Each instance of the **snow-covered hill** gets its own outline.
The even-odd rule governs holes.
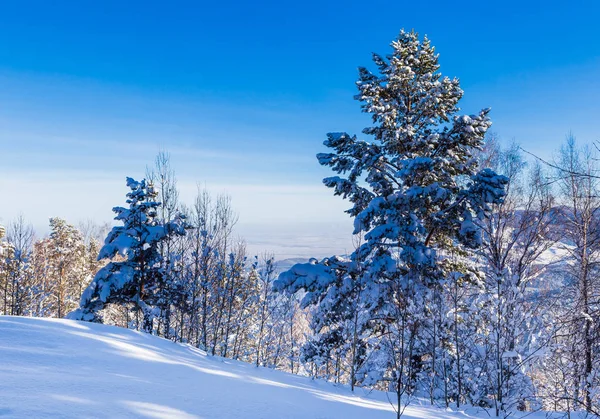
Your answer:
[[[200,350],[145,334],[116,327],[63,320],[0,316],[0,416],[10,418],[112,418],[123,417],[168,418],[395,418],[395,413],[385,394],[380,392],[367,392],[361,389],[354,395],[346,388],[222,358],[210,357]],[[409,406],[403,417],[410,419],[436,418],[447,419],[489,417],[487,413],[449,412],[427,406]]]

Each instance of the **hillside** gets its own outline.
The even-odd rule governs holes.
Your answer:
[[[12,418],[93,418],[97,417],[190,418],[394,418],[395,414],[384,393],[359,390],[355,396],[349,390],[326,383],[230,360],[208,356],[200,350],[134,331],[103,325],[62,320],[0,316],[0,416]],[[426,406],[409,406],[403,417],[410,419],[436,418],[447,419],[489,417],[485,412],[476,413],[450,412]]]

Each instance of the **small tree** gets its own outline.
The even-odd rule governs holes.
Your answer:
[[[117,254],[125,259],[110,262],[97,273],[92,282],[84,292],[81,298],[80,308],[69,314],[70,319],[101,322],[100,310],[110,303],[125,305],[132,305],[139,319],[139,313],[143,315],[142,329],[147,332],[152,332],[155,309],[158,301],[158,286],[164,273],[160,258],[159,244],[171,236],[185,234],[185,224],[181,214],[164,224],[157,221],[157,209],[161,203],[154,201],[157,195],[152,184],[144,180],[139,182],[127,177],[127,185],[131,190],[127,195],[129,208],[117,207],[112,209],[117,215],[114,219],[122,222],[124,226],[115,226],[109,233],[97,259],[113,259]]]
[[[510,413],[513,408],[522,408],[533,399],[534,391],[530,378],[526,375],[532,363],[548,340],[548,336],[540,336],[544,314],[544,295],[537,291],[536,282],[541,274],[548,275],[538,261],[541,255],[555,243],[555,234],[551,234],[554,214],[554,198],[539,165],[532,166],[528,180],[524,176],[525,163],[517,145],[502,151],[497,144],[488,150],[487,154],[496,156],[496,169],[508,178],[505,201],[494,205],[493,215],[480,223],[484,234],[484,243],[479,253],[485,266],[485,279],[482,284],[484,292],[478,298],[482,311],[479,321],[482,341],[487,347],[488,361],[487,368],[497,416]]]
[[[34,237],[33,227],[25,223],[23,216],[20,216],[13,222],[8,225],[7,240],[10,250],[3,257],[6,269],[6,273],[11,289],[11,302],[10,311],[4,314],[21,315],[26,313],[28,302],[32,288],[32,273],[31,262]],[[0,249],[0,258],[3,256]]]
[[[600,357],[598,349],[600,345],[600,277],[598,269],[600,261],[600,180],[597,175],[599,168],[597,158],[589,147],[579,148],[573,136],[569,136],[560,153],[559,172],[560,186],[565,205],[561,209],[564,237],[571,242],[572,246],[569,250],[570,260],[566,283],[561,295],[569,301],[560,317],[568,332],[558,340],[556,357],[567,356],[571,359],[568,381],[568,393],[575,409],[584,408],[588,413],[600,415]]]
[[[353,391],[357,381],[357,375],[365,348],[365,343],[360,337],[368,327],[367,323],[368,317],[362,304],[365,281],[361,274],[361,265],[339,257],[334,256],[318,262],[315,258],[304,264],[297,264],[280,276],[274,285],[274,290],[294,293],[300,290],[307,291],[299,306],[304,309],[311,306],[316,306],[311,319],[311,328],[314,332],[307,340],[302,348],[302,359],[319,367],[335,358],[341,362],[349,364],[348,378]],[[337,382],[341,373],[339,365],[335,370]]]
[[[53,284],[53,296],[55,300],[55,315],[60,318],[65,316],[68,312],[77,306],[77,302],[80,296],[80,288],[77,283],[85,278],[81,278],[79,267],[84,263],[85,246],[80,232],[72,225],[67,223],[65,220],[56,217],[50,219],[50,234],[49,241],[47,242],[49,254],[49,271],[50,279]]]

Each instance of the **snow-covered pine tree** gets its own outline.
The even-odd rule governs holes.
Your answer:
[[[438,263],[452,247],[477,248],[481,241],[480,230],[472,220],[485,216],[490,204],[501,200],[506,179],[487,169],[478,172],[477,162],[473,155],[482,145],[484,136],[491,124],[487,109],[470,116],[458,116],[458,102],[463,95],[458,79],[443,78],[439,71],[438,57],[426,36],[421,42],[417,33],[402,31],[392,43],[392,53],[386,56],[372,55],[379,72],[373,73],[363,67],[359,68],[358,93],[356,97],[362,104],[362,111],[372,115],[373,126],[364,129],[363,133],[373,138],[370,143],[344,133],[330,133],[324,144],[334,151],[317,155],[319,162],[340,175],[324,179],[325,185],[334,189],[335,194],[351,201],[354,206],[347,211],[354,219],[354,234],[364,233],[365,243],[353,253],[352,259],[364,261],[369,290],[365,294],[373,327],[379,328],[381,339],[370,343],[378,353],[367,375],[374,381],[389,381],[399,396],[413,388],[422,348],[417,341],[424,313],[422,309],[428,291],[448,273]]]
[[[274,286],[274,291],[285,291],[292,293],[302,290],[307,291],[300,303],[301,308],[315,307],[311,319],[311,328],[314,332],[307,340],[302,348],[301,358],[303,362],[312,364],[317,370],[325,367],[325,373],[316,375],[334,378],[338,382],[343,368],[353,390],[356,383],[357,373],[364,357],[365,343],[362,338],[367,326],[368,316],[364,315],[364,309],[361,305],[365,282],[362,276],[362,265],[345,258],[333,256],[318,262],[315,258],[304,264],[296,264],[289,270],[280,275]],[[329,364],[334,364],[333,375],[327,372]]]
[[[152,184],[143,179],[139,182],[127,177],[127,185],[131,190],[127,195],[128,208],[120,207],[112,208],[116,215],[115,220],[121,221],[124,225],[112,227],[99,254],[98,259],[111,259],[118,254],[125,259],[112,261],[105,266],[97,273],[92,282],[84,292],[78,309],[69,314],[70,319],[101,322],[100,312],[108,304],[132,305],[137,314],[143,314],[143,331],[152,332],[156,308],[158,302],[157,289],[163,273],[158,245],[170,236],[185,234],[185,223],[181,215],[164,224],[157,221],[157,209],[161,204],[155,200],[157,195]]]

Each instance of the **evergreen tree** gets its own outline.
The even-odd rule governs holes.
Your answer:
[[[313,364],[317,370],[332,362],[338,365],[337,358],[342,363],[349,366],[346,370],[352,389],[356,382],[357,375],[365,350],[365,345],[362,338],[367,326],[365,313],[361,298],[364,291],[365,282],[361,274],[361,265],[340,257],[333,256],[318,262],[315,258],[305,264],[296,264],[289,270],[281,274],[275,284],[274,290],[292,293],[302,290],[307,291],[299,306],[304,309],[315,306],[310,325],[313,332],[302,347],[301,359],[305,362]],[[341,366],[335,370],[335,381],[339,381]],[[326,371],[325,376],[331,378]]]
[[[353,253],[352,259],[364,261],[367,290],[364,294],[372,328],[377,329],[379,338],[371,341],[370,345],[377,354],[363,368],[371,382],[389,381],[400,396],[413,390],[415,377],[421,366],[421,354],[427,349],[417,340],[425,315],[423,309],[429,294],[449,273],[442,260],[454,248],[468,249],[477,248],[481,243],[481,232],[474,220],[485,216],[490,204],[501,201],[506,179],[487,169],[479,171],[474,154],[482,145],[484,136],[491,124],[488,108],[473,116],[457,116],[457,105],[463,94],[458,80],[444,77],[439,73],[438,57],[427,38],[420,41],[417,32],[402,32],[391,45],[392,53],[384,57],[374,53],[373,60],[379,70],[376,74],[360,67],[357,100],[361,102],[362,110],[372,116],[373,126],[364,129],[362,133],[373,138],[370,143],[344,133],[330,133],[324,144],[334,151],[317,155],[319,162],[340,175],[324,179],[325,185],[334,189],[334,193],[354,203],[347,212],[354,217],[354,234],[364,233],[365,243]]]
[[[124,260],[111,261],[97,273],[92,282],[82,295],[79,309],[69,314],[69,318],[78,320],[101,321],[99,313],[108,303],[117,303],[123,305],[133,305],[136,315],[143,314],[143,331],[151,332],[153,327],[153,319],[156,315],[155,308],[159,302],[158,288],[164,274],[159,251],[159,244],[171,236],[185,234],[185,223],[181,216],[175,218],[170,222],[163,224],[157,221],[157,209],[161,204],[155,200],[157,195],[152,184],[143,180],[139,182],[127,177],[127,185],[131,190],[127,195],[128,208],[116,207],[112,209],[117,215],[114,219],[122,222],[123,226],[115,226],[108,235],[97,259],[111,259],[119,254]]]

